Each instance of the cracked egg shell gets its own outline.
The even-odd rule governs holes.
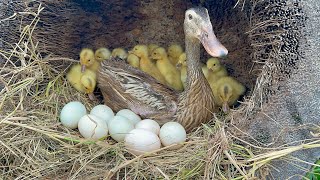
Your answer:
[[[94,115],[85,115],[79,120],[78,127],[79,131],[82,136],[87,139],[90,139],[97,140],[108,135],[108,128],[106,122],[98,117]]]

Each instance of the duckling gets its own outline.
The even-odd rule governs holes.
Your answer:
[[[128,54],[126,50],[122,48],[116,48],[114,49],[113,50],[111,56],[114,57],[118,57],[124,60],[126,60],[128,56]]]
[[[99,62],[101,62],[110,58],[111,54],[110,50],[106,48],[100,48],[96,50],[95,53],[95,59]]]
[[[224,66],[222,65],[221,65],[220,61],[216,58],[209,58],[207,62],[207,67],[209,70],[208,79],[207,77],[208,81],[212,81],[214,82],[218,80],[220,78],[228,75],[226,70]]]
[[[149,54],[151,54],[153,50],[159,47],[158,45],[154,44],[149,44],[148,46],[148,50]]]
[[[186,53],[182,53],[179,57],[179,59],[176,65],[177,68],[180,69],[180,78],[183,85],[184,90],[186,88],[187,72],[186,56]]]
[[[95,59],[94,53],[92,49],[85,48],[81,50],[80,55],[81,73],[85,72],[86,68],[87,68],[95,72],[97,72],[98,68],[100,67],[100,63],[97,61]]]
[[[84,73],[81,72],[81,65],[77,64],[72,66],[66,76],[66,77],[69,82],[74,88],[80,92],[88,94],[90,99],[93,100],[95,99],[93,93],[94,90],[96,85],[96,74],[95,72],[90,70],[91,69],[86,69]]]
[[[183,53],[183,48],[178,44],[173,44],[169,46],[168,49],[168,54],[170,62],[174,65],[176,65],[179,60],[179,56]]]
[[[179,57],[179,58],[178,62],[176,66],[179,70],[180,68],[180,74],[181,80],[183,84],[184,89],[185,89],[187,76],[187,70],[186,57],[186,53],[182,53]],[[209,73],[209,71],[207,67],[205,66],[207,65],[202,64],[201,67],[202,67],[202,71],[204,75],[206,78],[207,79],[208,79]]]
[[[161,47],[157,47],[159,48],[154,49],[151,55],[152,58],[156,60],[156,65],[159,70],[164,77],[169,86],[176,90],[181,91],[183,90],[183,86],[182,82],[180,78],[180,74],[178,70],[172,65],[168,58],[168,56],[165,49]]]
[[[245,88],[243,85],[233,78],[229,76],[223,76],[225,77],[221,77],[217,82],[216,81],[213,87],[212,85],[212,91],[214,96],[214,100],[218,106],[222,107],[223,112],[227,113],[229,110],[229,106],[230,106],[234,105],[242,94],[244,94],[245,90]]]
[[[128,53],[130,53],[134,54],[138,57],[140,58],[140,69],[153,77],[163,84],[166,84],[166,80],[157,68],[155,64],[153,64],[149,58],[148,49],[146,45],[137,45],[135,46],[134,46],[133,50]]]
[[[134,54],[130,53],[129,54],[127,58],[127,62],[132,66],[139,69],[140,67],[140,61],[139,57]]]

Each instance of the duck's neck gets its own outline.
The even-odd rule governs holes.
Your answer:
[[[187,59],[186,61],[187,65],[187,78],[186,89],[187,91],[191,89],[192,89],[192,87],[196,85],[196,82],[200,82],[205,79],[205,78],[202,72],[200,60],[200,44],[199,40],[195,38],[191,38],[187,36],[185,38],[186,53]]]

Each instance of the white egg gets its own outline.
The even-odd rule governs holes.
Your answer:
[[[125,145],[127,149],[131,152],[136,155],[140,155],[147,152],[151,152],[155,150],[160,149],[161,145],[159,137],[155,134],[147,130],[143,129],[134,129],[128,133],[125,138]]]
[[[112,118],[113,120],[114,114],[114,113],[111,108],[105,105],[98,105],[94,107],[90,112],[90,114],[94,115],[105,121],[106,121],[107,125],[108,123]]]
[[[60,120],[63,125],[69,128],[75,129],[78,125],[78,123],[81,117],[87,114],[86,108],[85,107],[81,102],[77,101],[73,101],[66,104],[62,109],[60,115]]]
[[[144,129],[152,132],[157,135],[159,135],[160,128],[159,124],[155,121],[150,119],[145,119],[141,121],[136,124],[135,127],[137,129]]]
[[[119,111],[116,115],[117,116],[121,116],[125,117],[131,121],[134,125],[140,121],[141,121],[141,118],[136,114],[132,111],[128,109],[123,109]]]
[[[183,126],[180,124],[176,122],[167,122],[161,127],[159,135],[161,142],[164,146],[168,146],[174,144],[181,143],[186,141],[186,132]]]
[[[120,116],[114,116],[114,117],[111,121],[110,120],[108,124],[109,132],[111,137],[118,142],[119,142],[123,141],[125,137],[130,131],[134,129],[134,126],[131,121],[124,117]]]
[[[78,127],[80,133],[84,138],[88,139],[92,139],[97,140],[103,137],[107,136],[108,132],[108,128],[106,122],[98,117],[94,115],[85,115],[79,120]]]

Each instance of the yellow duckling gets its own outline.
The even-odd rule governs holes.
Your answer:
[[[177,65],[176,65],[179,70],[180,68],[180,77],[183,84],[184,90],[186,86],[187,72],[186,55],[186,53],[182,53],[179,57]],[[208,79],[209,73],[209,71],[207,67],[203,64],[202,65],[202,71],[204,75],[206,78],[207,79]]]
[[[229,111],[229,106],[231,106],[235,104],[241,95],[245,92],[245,88],[243,85],[233,78],[229,76],[224,76],[226,77],[222,77],[216,82],[215,83],[212,89],[212,90],[214,97],[215,102],[218,106],[222,107],[222,109],[225,113]]]
[[[169,46],[168,49],[168,55],[170,62],[174,65],[176,65],[179,60],[180,55],[183,53],[183,49],[180,45],[176,44],[173,44]]]
[[[159,47],[158,45],[154,44],[149,44],[148,46],[148,50],[149,54],[151,54],[153,50]]]
[[[130,53],[129,54],[127,58],[127,62],[132,66],[136,68],[140,68],[140,61],[139,57],[134,54]]]
[[[213,82],[217,81],[220,78],[228,75],[226,70],[224,66],[222,65],[221,65],[220,61],[216,58],[209,58],[207,62],[207,67],[209,70],[208,78],[207,78],[210,84],[211,80]]]
[[[93,93],[94,90],[96,85],[96,74],[95,72],[88,69],[87,68],[83,74],[81,71],[81,65],[77,64],[78,65],[73,65],[67,74],[66,77],[69,82],[74,88],[80,92],[88,94],[90,99],[92,100],[95,99]]]
[[[128,55],[127,51],[125,49],[121,48],[116,48],[114,49],[113,50],[111,56],[114,57],[118,57],[124,60],[127,59]]]
[[[98,68],[100,67],[100,63],[99,62],[95,60],[95,56],[93,50],[86,48],[85,48],[81,50],[80,55],[81,73],[85,72],[86,68],[92,70],[92,71],[97,72]]]
[[[165,49],[161,47],[157,47],[159,48],[154,49],[151,55],[152,58],[156,60],[156,65],[158,69],[159,69],[161,73],[165,78],[165,79],[169,86],[175,89],[176,90],[182,91],[183,90],[183,86],[182,82],[180,78],[180,74],[178,70],[176,69],[174,65],[172,65],[168,58],[168,56]]]
[[[179,58],[178,62],[176,66],[179,70],[180,68],[180,78],[183,85],[184,90],[186,86],[187,74],[187,70],[186,57],[186,53],[182,53],[179,57]]]
[[[160,82],[164,84],[166,83],[165,79],[161,73],[160,72],[155,65],[156,64],[153,64],[149,58],[148,49],[146,45],[136,45],[133,49],[133,50],[128,53],[130,53],[134,54],[138,57],[140,58],[140,69],[150,75],[156,79]]]
[[[106,48],[100,48],[96,50],[95,53],[95,59],[99,62],[101,62],[110,58],[111,54],[110,50]]]

